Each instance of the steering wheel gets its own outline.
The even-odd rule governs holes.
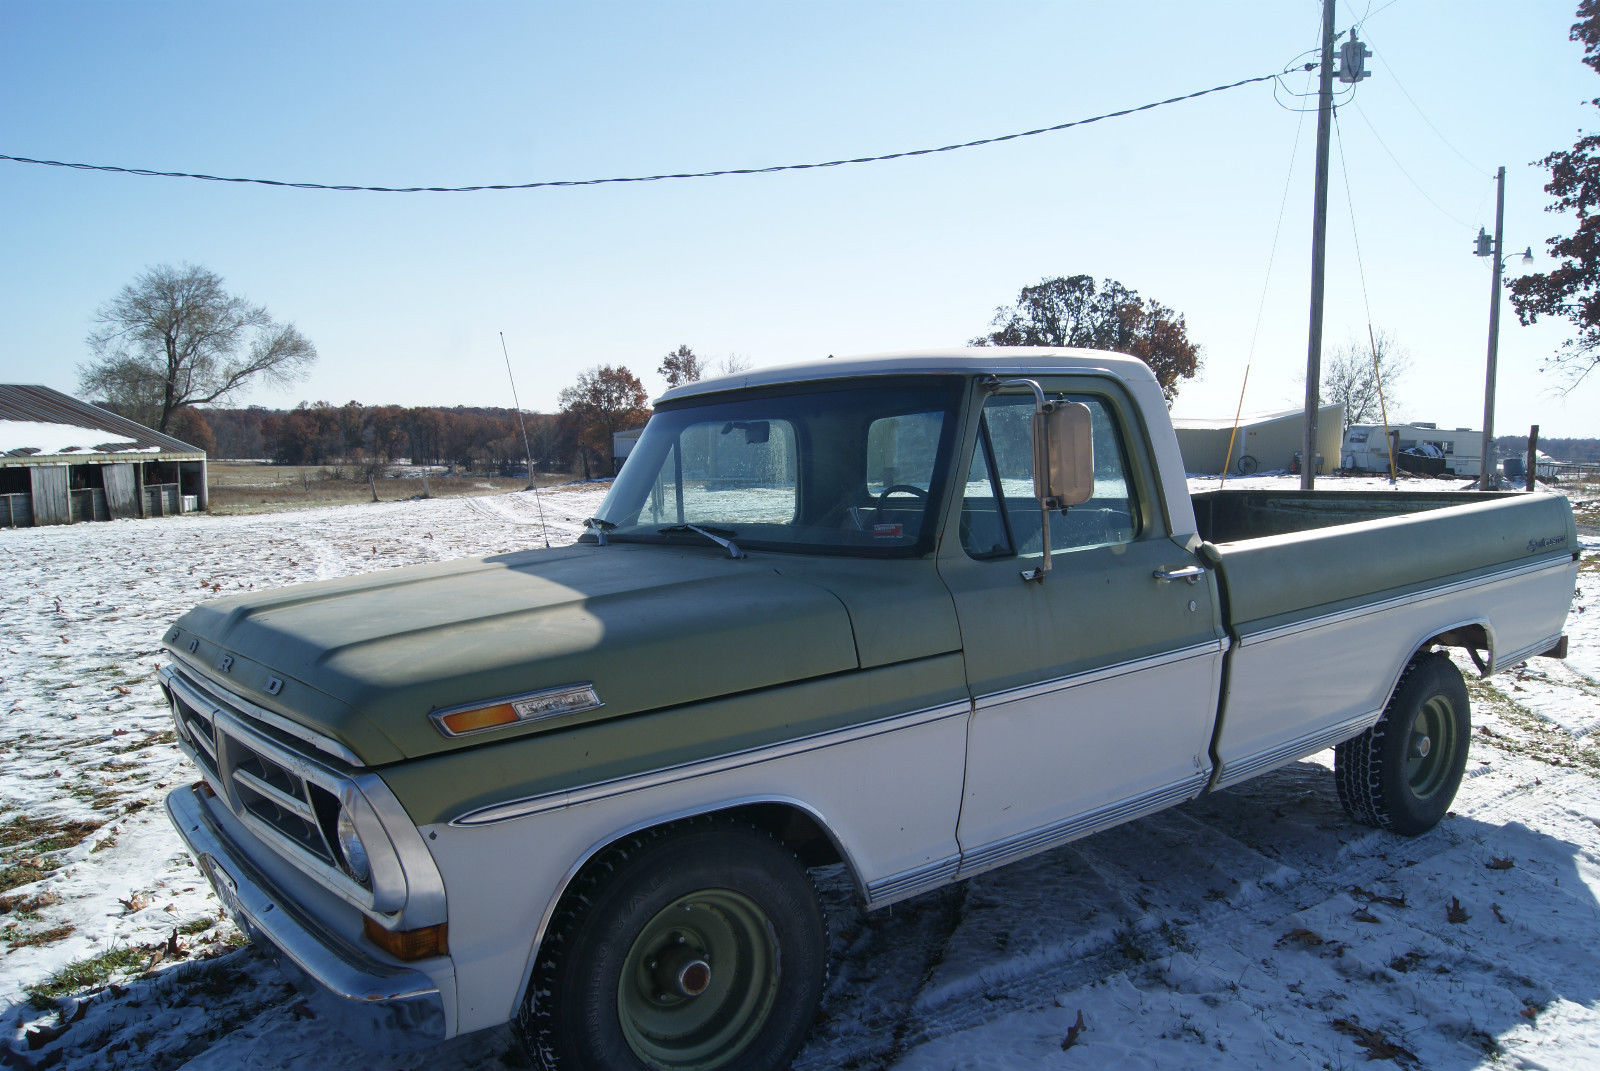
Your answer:
[[[875,511],[875,524],[881,522],[883,510],[886,508],[888,499],[892,494],[899,493],[907,494],[925,502],[928,496],[928,491],[913,485],[905,484],[893,484],[886,487],[876,496]]]

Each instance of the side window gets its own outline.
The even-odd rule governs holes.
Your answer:
[[[988,400],[982,413],[979,440],[968,476],[961,525],[963,544],[968,554],[976,559],[1042,554],[1039,506],[1033,495],[1031,428],[1033,397],[1025,395],[1001,395]],[[1101,397],[1072,396],[1091,409],[1095,466],[1095,491],[1090,501],[1050,515],[1052,553],[1131,542],[1142,528],[1142,515],[1129,473],[1123,434],[1111,409]]]

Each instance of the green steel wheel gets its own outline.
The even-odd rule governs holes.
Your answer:
[[[1431,798],[1450,782],[1451,762],[1456,752],[1455,734],[1456,720],[1454,705],[1448,695],[1438,694],[1423,703],[1410,727],[1406,741],[1405,775],[1411,794],[1421,801]]]
[[[628,837],[596,855],[566,893],[541,945],[516,1028],[535,1064],[551,1071],[576,1069],[617,1071],[777,1071],[790,1065],[814,1020],[826,976],[826,925],[810,877],[793,852],[766,832],[736,818],[713,817],[690,820]]]
[[[726,889],[704,889],[679,898],[650,920],[629,949],[619,981],[617,1003],[623,1033],[634,1053],[649,1066],[686,1069],[717,1065],[724,1057],[744,1051],[760,1032],[778,995],[780,958],[775,928],[757,903],[743,894]]]
[[[1463,778],[1470,742],[1470,705],[1461,673],[1443,653],[1420,654],[1407,666],[1379,722],[1362,734],[1336,746],[1335,773],[1340,802],[1354,820],[1405,835],[1416,835],[1431,829],[1446,815]]]

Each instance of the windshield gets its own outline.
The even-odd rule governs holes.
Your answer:
[[[933,541],[931,506],[939,498],[952,446],[961,381],[953,377],[894,377],[852,387],[805,386],[731,398],[710,396],[657,409],[596,515],[608,541],[707,542],[701,529],[738,542],[737,546],[867,556],[895,556],[925,553]]]

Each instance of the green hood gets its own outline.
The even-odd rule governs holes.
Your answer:
[[[394,570],[213,601],[186,613],[164,639],[172,655],[253,702],[335,738],[372,766],[535,731],[544,731],[856,669],[858,658],[849,616],[838,598],[816,583],[780,575],[753,559],[729,560],[701,550],[580,545]],[[443,735],[428,716],[433,710],[592,681],[603,708],[451,739]]]

